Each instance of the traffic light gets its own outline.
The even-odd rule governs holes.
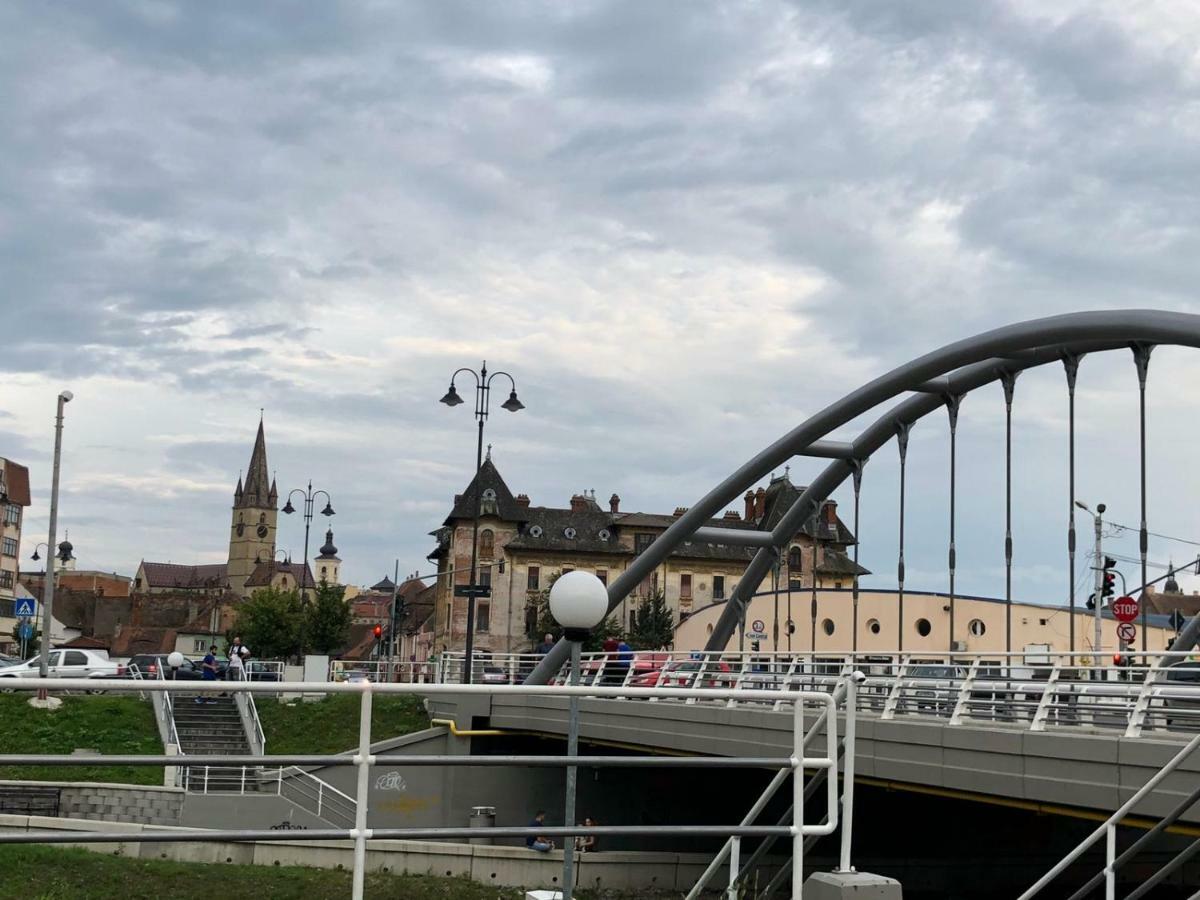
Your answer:
[[[1116,577],[1115,573],[1111,571],[1116,565],[1116,560],[1111,557],[1105,556],[1103,566],[1102,597],[1107,598],[1113,596],[1115,592],[1115,581]]]
[[[373,630],[374,636],[378,641],[382,636],[382,625],[376,625]]]

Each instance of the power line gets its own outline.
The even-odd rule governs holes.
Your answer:
[[[1147,535],[1163,539],[1173,541],[1194,546],[1200,547],[1200,541],[1194,541],[1151,531],[1147,531]],[[1121,531],[1126,531],[1137,534],[1140,529],[1122,524],[1109,521],[1105,523]]]

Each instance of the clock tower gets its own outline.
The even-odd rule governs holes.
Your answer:
[[[277,492],[275,482],[269,477],[266,459],[264,428],[261,418],[244,485],[240,476],[234,493],[227,572],[229,586],[232,591],[245,598],[248,594],[245,584],[259,562],[270,562],[274,558],[276,539],[277,509]]]

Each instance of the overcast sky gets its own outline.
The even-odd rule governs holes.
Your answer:
[[[0,453],[30,465],[35,493],[23,555],[46,533],[54,395],[70,387],[61,515],[83,567],[132,573],[139,560],[224,561],[233,489],[265,407],[269,461],[283,490],[312,481],[333,495],[335,533],[349,582],[370,584],[393,568],[427,571],[431,538],[475,463],[471,408],[438,405],[453,369],[482,361],[513,373],[526,411],[494,411],[486,436],[509,486],[539,505],[565,506],[574,491],[619,492],[625,509],[660,512],[689,505],[762,446],[866,379],[947,342],[1014,321],[1073,310],[1138,307],[1192,311],[1200,272],[1200,24],[1190,3],[1066,2],[552,3],[26,2],[0,9]],[[1058,603],[1067,596],[1065,382],[1057,367],[1020,378],[1014,420],[1015,595]],[[1079,390],[1079,496],[1108,503],[1113,520],[1137,526],[1136,377],[1129,352],[1085,359]],[[1197,541],[1196,353],[1161,347],[1150,370],[1150,529]],[[1003,595],[1003,404],[999,386],[965,400],[960,427],[960,589]],[[909,587],[945,588],[947,421],[939,415],[916,427],[910,448]],[[879,587],[895,583],[897,452],[890,445],[865,470],[861,554]],[[1154,539],[1152,561],[1193,559],[1197,547]],[[302,556],[303,522],[281,516],[280,546]],[[1124,533],[1111,546],[1133,557],[1137,538]],[[818,466],[797,461],[791,477],[803,483]]]

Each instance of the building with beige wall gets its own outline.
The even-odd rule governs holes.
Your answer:
[[[818,589],[815,635],[816,652],[880,652],[944,653],[951,649],[975,653],[1002,653],[1006,647],[1006,605],[1003,599],[957,596],[954,601],[954,636],[950,635],[950,597],[942,593],[904,591],[904,624],[899,628],[899,592],[860,589],[856,630],[852,589]],[[787,634],[788,594],[784,591],[754,596],[745,619],[749,630],[756,621],[764,623],[767,639],[758,641],[760,651],[808,651],[814,648],[811,591],[791,592],[790,605],[796,632]],[[1050,650],[1069,652],[1071,612],[1067,608],[1013,602],[1011,647],[1015,654],[1048,646]],[[675,630],[675,650],[703,650],[726,604],[720,603],[699,609]],[[1094,647],[1094,613],[1081,609],[1075,612],[1075,649],[1091,653]],[[1167,649],[1175,634],[1163,615],[1152,614],[1147,637],[1148,650]],[[1102,620],[1102,654],[1110,655],[1118,650],[1115,621],[1105,610]],[[725,649],[753,649],[750,640],[740,640],[735,632]],[[780,622],[778,646],[773,635],[777,608]],[[1140,620],[1136,649],[1141,647]]]
[[[31,496],[28,469],[24,466],[0,456],[0,600],[14,600],[19,571],[20,549],[24,510],[31,504]]]
[[[491,597],[478,600],[475,645],[481,652],[519,652],[537,643],[538,604],[555,576],[570,570],[591,570],[606,584],[626,569],[628,564],[685,512],[680,507],[671,515],[621,511],[619,495],[613,494],[603,509],[591,491],[573,494],[567,507],[533,506],[526,494],[513,495],[489,455],[475,480],[457,497],[442,527],[432,533],[438,545],[428,557],[437,564],[433,643],[438,648],[462,649],[466,637],[467,600],[453,596],[454,586],[469,583],[475,502],[478,495],[481,512],[478,549],[479,582],[491,586]],[[753,554],[753,549],[688,541],[680,546],[624,600],[614,615],[627,628],[633,611],[642,600],[661,592],[677,621],[685,620],[694,611],[731,595]],[[837,516],[836,503],[829,501],[803,525],[790,544],[780,569],[780,578],[799,589],[812,584],[838,586],[850,583],[856,570],[845,551],[855,538]],[[729,511],[709,524],[741,529],[771,529],[800,493],[785,474],[744,497],[744,512]]]

